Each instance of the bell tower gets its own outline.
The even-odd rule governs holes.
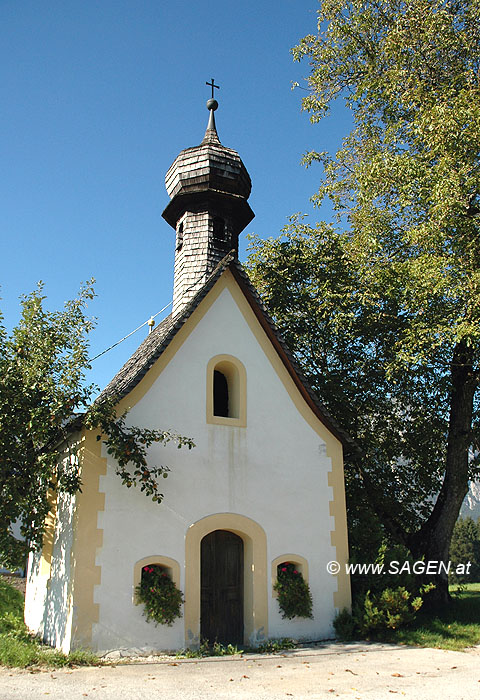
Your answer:
[[[231,251],[238,256],[238,236],[253,218],[254,214],[247,201],[251,190],[251,181],[247,171],[237,152],[220,144],[217,132],[214,113],[219,106],[213,95],[213,90],[217,87],[212,79],[212,98],[206,102],[210,115],[205,135],[200,145],[183,150],[177,157],[165,177],[166,188],[171,200],[161,216],[176,230],[173,303],[172,316],[178,315],[202,286],[217,264]]]

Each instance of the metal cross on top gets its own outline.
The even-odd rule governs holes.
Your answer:
[[[212,78],[210,83],[207,80],[206,85],[209,85],[212,89],[212,100],[214,97],[214,88],[220,89],[220,86],[214,84],[214,78]]]

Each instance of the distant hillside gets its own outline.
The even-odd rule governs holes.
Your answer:
[[[470,517],[476,520],[480,517],[480,481],[470,482],[470,487],[461,509],[460,514],[463,517]]]

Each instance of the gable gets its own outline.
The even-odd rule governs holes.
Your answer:
[[[208,360],[222,353],[236,357],[243,363],[252,367],[262,365],[260,375],[270,396],[271,410],[284,400],[275,393],[280,390],[286,393],[300,415],[333,451],[341,450],[341,440],[318,415],[321,411],[312,410],[312,400],[305,389],[301,391],[298,386],[303,386],[294,369],[286,359],[278,338],[275,346],[272,342],[272,335],[260,321],[262,317],[261,310],[255,309],[255,300],[248,299],[242,283],[230,268],[226,268],[187,318],[183,320],[159,356],[134,387],[119,403],[119,409],[133,408],[150,390],[160,375],[170,364],[175,356],[180,352],[184,368],[175,361],[177,375],[170,378],[168,391],[176,393],[189,392],[194,388],[189,384],[193,379],[187,379],[189,365],[201,365],[201,371],[197,374],[198,380],[204,383]],[[162,323],[167,330],[173,325],[170,318]],[[159,326],[157,333],[165,330]],[[206,396],[203,388],[200,396]],[[205,417],[205,409],[200,414]],[[167,379],[167,371],[163,384]]]

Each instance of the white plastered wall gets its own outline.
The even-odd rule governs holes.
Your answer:
[[[66,652],[70,651],[70,645],[72,630],[71,589],[71,554],[73,538],[73,530],[75,506],[75,498],[67,494],[60,494],[57,503],[57,514],[54,544],[50,577],[47,584],[47,594],[45,603],[43,627],[43,638],[45,642]]]
[[[57,495],[52,550],[47,562],[42,552],[31,553],[29,557],[25,603],[25,621],[30,630],[39,635],[45,642],[66,652],[70,651],[72,612],[70,603],[71,581],[71,555],[74,529],[75,497],[65,493]],[[69,448],[74,446],[76,435],[65,449],[64,460],[69,462],[74,469],[77,465],[77,458]]]
[[[153,446],[150,452],[150,463],[170,466],[172,472],[162,484],[165,497],[162,505],[154,504],[136,489],[126,489],[115,474],[113,464],[109,463],[106,476],[101,478],[100,489],[105,492],[105,510],[99,514],[98,527],[103,529],[103,545],[95,563],[101,567],[101,583],[95,589],[95,602],[99,604],[99,620],[93,628],[93,647],[99,650],[124,649],[132,650],[177,649],[185,646],[184,622],[179,618],[171,628],[147,623],[142,615],[142,607],[132,604],[134,563],[150,555],[164,555],[180,563],[182,591],[185,584],[185,535],[191,524],[211,514],[229,512],[243,515],[258,523],[267,535],[268,634],[270,638],[288,636],[300,639],[319,639],[332,636],[333,597],[337,580],[326,572],[325,564],[336,557],[329,536],[335,525],[328,508],[333,496],[327,474],[331,466],[324,441],[302,416],[257,340],[229,290],[225,288],[145,395],[131,410],[128,420],[133,424],[155,428],[169,428],[194,439],[195,449]],[[247,428],[206,424],[206,370],[209,360],[217,354],[228,354],[238,358],[247,370]],[[285,553],[296,553],[307,559],[314,606],[314,620],[283,620],[272,592],[270,561]]]

